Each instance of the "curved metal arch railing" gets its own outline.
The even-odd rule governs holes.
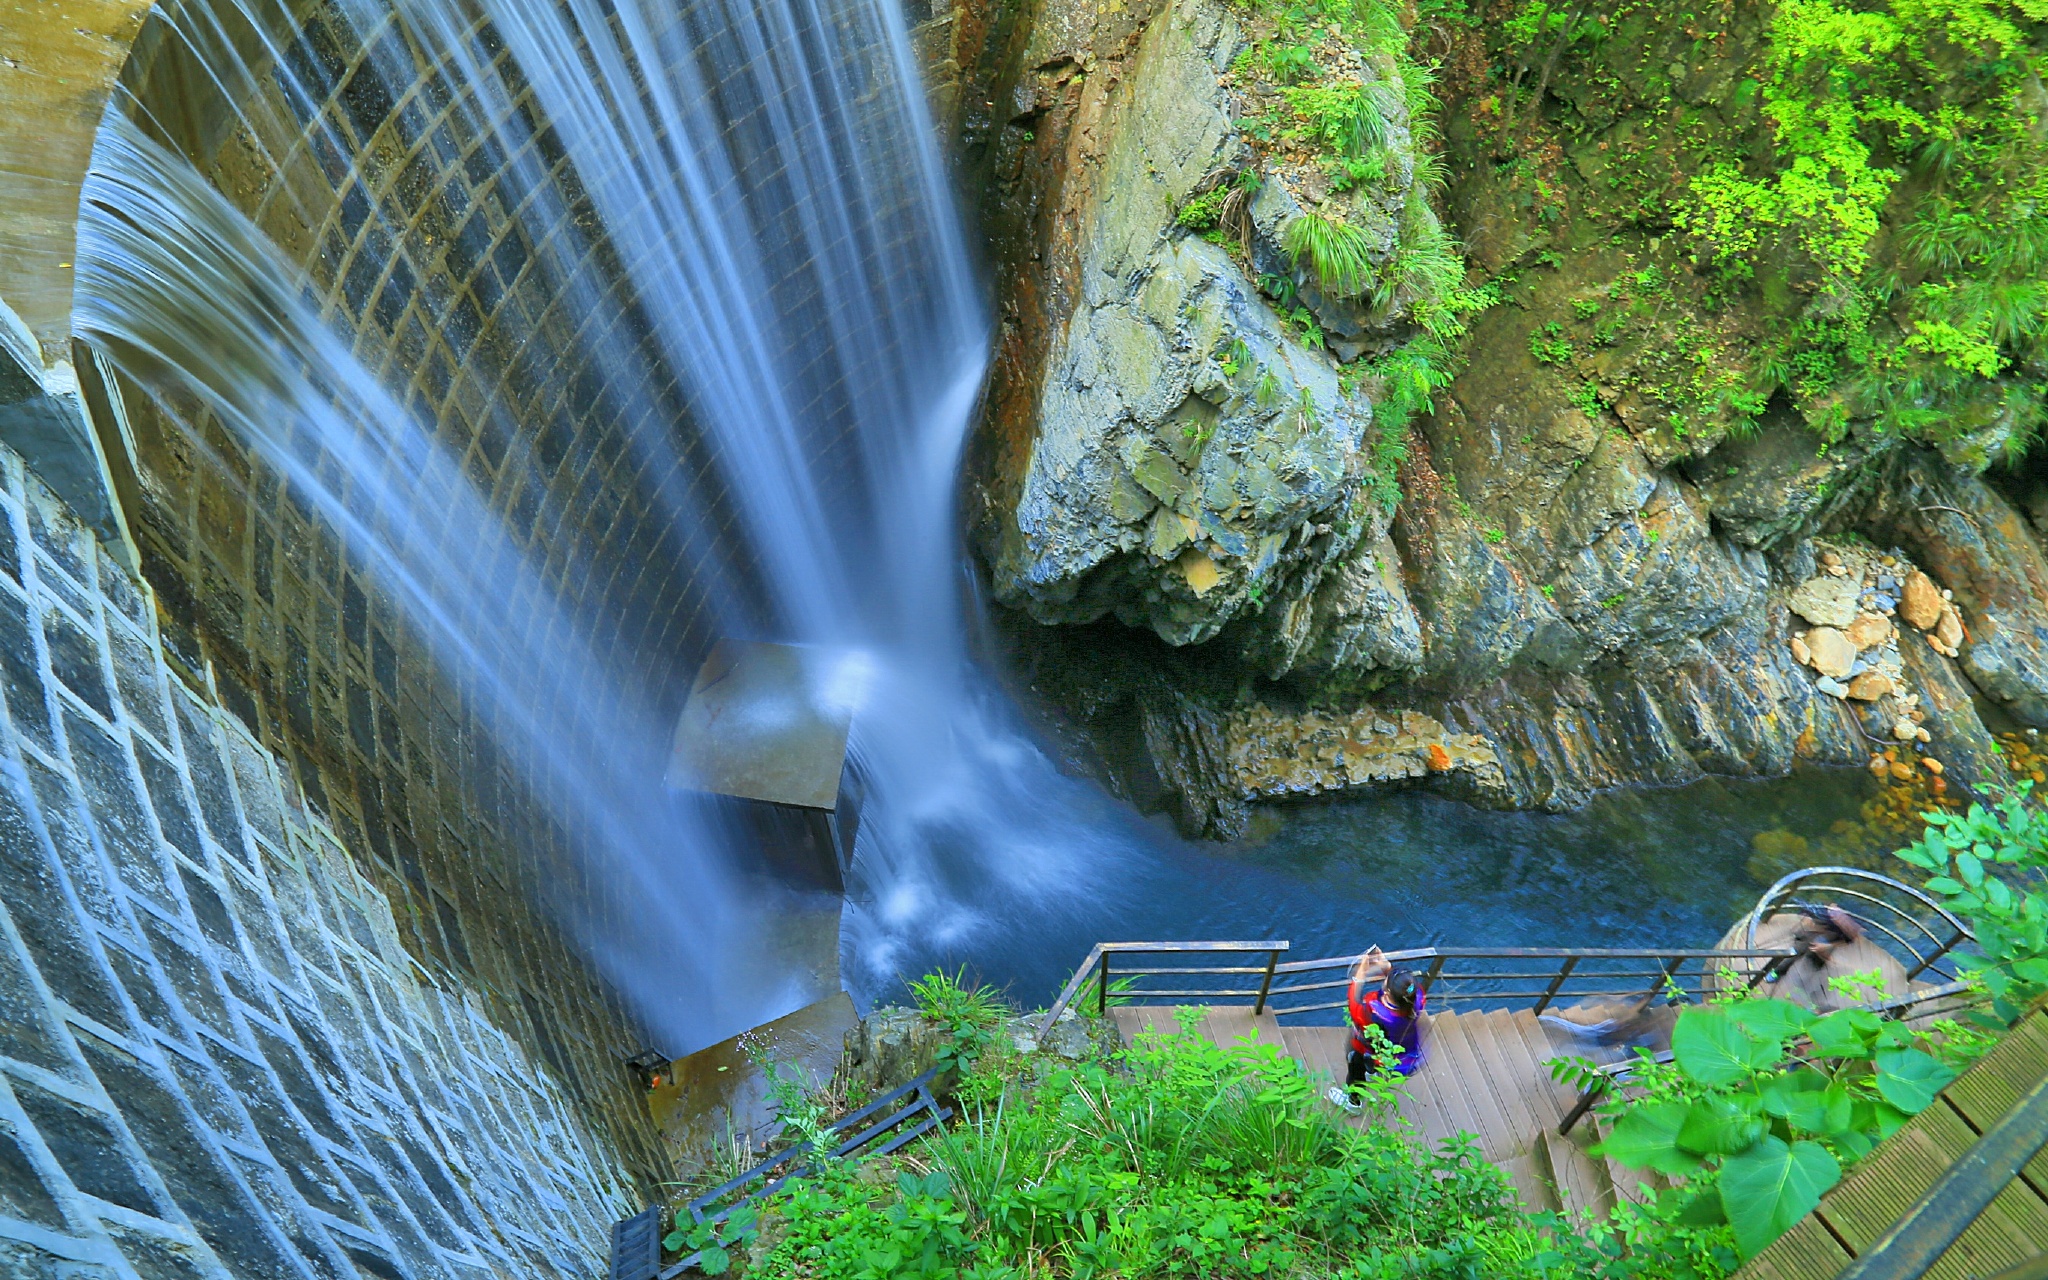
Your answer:
[[[1881,913],[1842,908],[1859,922],[1887,936],[1906,954],[1898,957],[1908,965],[1907,978],[1915,979],[1928,970],[1952,982],[1961,978],[1953,963],[1940,967],[1959,944],[1975,942],[1974,931],[1924,891],[1882,873],[1844,866],[1817,866],[1790,872],[1767,888],[1741,924],[1745,946],[1755,949],[1758,926],[1779,908],[1796,904],[1801,891],[1838,899],[1847,898],[1866,903]]]

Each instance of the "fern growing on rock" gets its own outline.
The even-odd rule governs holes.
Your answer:
[[[1369,256],[1369,242],[1364,232],[1342,221],[1316,211],[1309,211],[1289,223],[1282,232],[1282,246],[1298,270],[1305,262],[1322,290],[1334,297],[1357,297],[1374,281],[1374,268]]]

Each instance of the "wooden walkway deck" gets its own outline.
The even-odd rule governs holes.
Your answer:
[[[1620,1057],[1617,1050],[1588,1052],[1586,1043],[1547,1026],[1527,1010],[1431,1014],[1424,1023],[1425,1066],[1406,1082],[1398,1117],[1432,1145],[1461,1132],[1475,1135],[1486,1158],[1506,1170],[1530,1211],[1559,1208],[1604,1214],[1620,1195],[1638,1199],[1649,1177],[1587,1153],[1598,1137],[1589,1118],[1563,1139],[1555,1131],[1575,1099],[1572,1090],[1551,1082],[1546,1063],[1556,1056]],[[1824,1198],[1819,1208],[1749,1264],[1737,1280],[1826,1280],[1835,1276],[1923,1194],[1939,1175],[2048,1073],[2048,1012],[2032,1015]],[[2048,1151],[2042,1152],[1928,1273],[1931,1280],[1971,1280],[2048,1253]],[[1227,1048],[1246,1034],[1280,1044],[1313,1075],[1340,1081],[1345,1073],[1345,1028],[1280,1026],[1271,1014],[1254,1018],[1249,1006],[1206,1006],[1192,1030]],[[1111,1013],[1125,1038],[1144,1030],[1178,1033],[1176,1009],[1157,1006],[1112,1008]]]
[[[1817,1209],[1749,1263],[1737,1280],[1828,1280],[1884,1235],[1894,1222],[1925,1194],[1939,1176],[2048,1075],[2048,1011],[2030,1015],[1999,1044],[1824,1197]],[[2048,1252],[2048,1151],[2040,1152],[1926,1273],[1930,1280],[1960,1280],[1994,1275]]]
[[[1604,1062],[1621,1056],[1618,1051],[1596,1049],[1562,1031],[1554,1031],[1527,1010],[1424,1015],[1425,1066],[1406,1082],[1398,1115],[1432,1146],[1460,1133],[1474,1134],[1486,1159],[1506,1170],[1530,1210],[1563,1208],[1599,1212],[1611,1206],[1616,1194],[1632,1194],[1640,1177],[1587,1153],[1585,1147],[1597,1140],[1590,1123],[1579,1125],[1568,1140],[1555,1132],[1575,1100],[1574,1091],[1551,1080],[1546,1063],[1554,1057],[1580,1055]],[[1254,1018],[1250,1006],[1204,1006],[1194,1031],[1225,1047],[1254,1031],[1262,1042],[1277,1042],[1314,1076],[1337,1081],[1344,1079],[1347,1031],[1341,1027],[1281,1027],[1270,1013]],[[1110,1012],[1126,1039],[1143,1030],[1177,1033],[1176,1009],[1160,1006],[1111,1008]]]

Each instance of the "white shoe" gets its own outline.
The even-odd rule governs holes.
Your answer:
[[[1333,1105],[1351,1114],[1357,1114],[1363,1110],[1363,1104],[1353,1098],[1343,1086],[1332,1085],[1326,1094],[1326,1099]]]

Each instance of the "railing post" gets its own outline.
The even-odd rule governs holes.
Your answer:
[[[1795,953],[1774,958],[1751,974],[1747,983],[1747,989],[1752,991],[1767,981],[1775,983],[1798,957]]]
[[[1541,1014],[1573,971],[1580,958],[1577,954],[1565,958],[1559,971],[1533,1009],[1533,1013]]]
[[[1646,1003],[1653,1000],[1665,987],[1675,972],[1683,964],[1684,956],[1670,958],[1664,962],[1661,973],[1654,980],[1643,998]]]
[[[1432,963],[1419,984],[1421,996],[1426,997],[1441,973],[1445,963],[1446,957],[1440,954],[1433,959]]]
[[[1254,1006],[1254,1017],[1259,1016],[1263,1014],[1277,964],[1278,949],[1269,950],[1268,959]]]
[[[1964,939],[1964,935],[1958,932],[1909,971],[1906,976],[1910,980],[1926,970],[1945,955],[1955,946]]]
[[[1568,1136],[1577,1123],[1592,1107],[1611,1082],[1604,1079],[1590,1082],[1584,1087],[1570,1112],[1564,1117],[1557,1132],[1560,1137]]]
[[[1098,970],[1098,1017],[1106,1015],[1109,978],[1110,951],[1105,948],[1101,954]]]

